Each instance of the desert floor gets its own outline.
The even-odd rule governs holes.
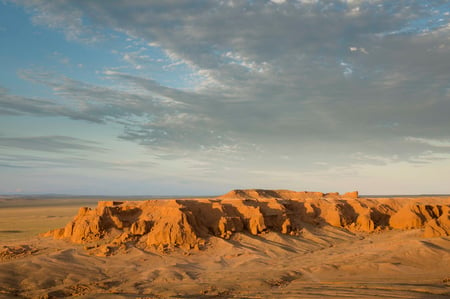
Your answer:
[[[82,245],[75,245],[62,240],[40,238],[35,235],[53,228],[62,227],[73,218],[80,206],[96,206],[96,201],[89,199],[68,200],[64,199],[37,199],[33,200],[0,201],[0,298],[61,298],[73,296],[80,298],[380,298],[450,298],[450,237],[422,238],[420,230],[398,231],[394,230],[377,233],[352,233],[330,226],[321,227],[305,227],[298,237],[269,232],[259,236],[237,233],[229,240],[211,237],[205,250],[187,252],[180,250],[168,253],[130,248],[128,252],[106,257],[90,256]]]

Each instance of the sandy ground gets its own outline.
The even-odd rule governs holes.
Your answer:
[[[31,199],[27,198],[16,198],[12,199],[0,199],[0,241],[22,241],[41,233],[57,227],[62,227],[71,220],[81,206],[95,207],[97,204],[97,199],[91,198],[78,199],[70,198],[65,198],[61,199],[55,198],[49,199],[35,198]]]
[[[81,245],[74,245],[62,240],[32,237],[36,233],[63,226],[76,214],[80,204],[62,203],[54,199],[50,205],[48,201],[18,206],[0,206],[0,298],[61,298],[75,296],[82,298],[380,298],[450,298],[450,237],[422,238],[420,230],[399,231],[395,230],[380,233],[356,234],[331,226],[320,228],[306,227],[298,237],[271,232],[256,236],[241,233],[235,234],[229,241],[211,236],[205,250],[187,252],[180,250],[167,254],[130,248],[127,253],[106,257],[91,256]]]

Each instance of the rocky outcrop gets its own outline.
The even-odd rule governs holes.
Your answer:
[[[34,246],[26,245],[17,245],[9,246],[3,245],[5,246],[0,246],[0,262],[7,261],[13,259],[22,257],[30,255],[38,251],[38,250],[33,247]]]
[[[408,204],[404,206],[390,218],[390,224],[391,228],[406,229],[424,228],[424,237],[448,236],[450,233],[450,209],[449,205],[415,204]]]
[[[305,192],[298,192],[286,190],[271,190],[253,189],[251,190],[234,190],[220,197],[207,199],[128,201],[123,202],[111,201],[99,202],[97,209],[81,208],[75,218],[63,228],[51,231],[44,235],[60,239],[67,239],[74,243],[87,244],[87,248],[95,248],[101,254],[108,255],[119,249],[137,245],[143,247],[164,250],[179,248],[186,250],[202,248],[209,237],[214,236],[227,239],[237,232],[245,232],[255,236],[269,230],[285,234],[300,235],[303,228],[308,225],[322,226],[329,225],[357,232],[370,232],[388,229],[423,229],[426,237],[445,236],[450,234],[449,208],[450,204],[449,198],[380,198],[374,199],[358,197],[357,191],[346,193],[342,196],[337,193]]]

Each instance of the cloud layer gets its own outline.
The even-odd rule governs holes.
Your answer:
[[[57,99],[26,98],[13,95],[4,89],[0,89],[0,113],[7,115],[61,116],[96,123],[114,123],[124,128],[120,138],[144,145],[161,159],[179,159],[188,156],[209,161],[212,167],[246,165],[247,169],[261,170],[261,160],[267,169],[290,172],[301,167],[304,171],[362,164],[386,164],[394,162],[425,163],[449,154],[450,133],[450,74],[450,22],[448,1],[324,1],[131,1],[67,1],[23,0],[18,2],[29,10],[35,23],[60,30],[71,40],[82,42],[101,42],[111,37],[111,30],[145,43],[144,49],[160,49],[172,63],[164,67],[182,64],[197,78],[196,84],[184,89],[165,86],[153,78],[151,73],[139,73],[113,69],[103,69],[101,75],[107,82],[103,87],[58,74],[33,70],[21,70],[22,78],[51,88]],[[137,52],[121,53],[124,62],[142,70],[154,61],[141,53]]]

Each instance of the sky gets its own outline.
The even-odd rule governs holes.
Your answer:
[[[358,190],[363,194],[450,194],[450,1],[343,0],[339,1],[302,0],[207,0],[99,1],[77,0],[0,0],[0,194],[183,195],[217,195],[236,188],[259,188],[338,192]]]

